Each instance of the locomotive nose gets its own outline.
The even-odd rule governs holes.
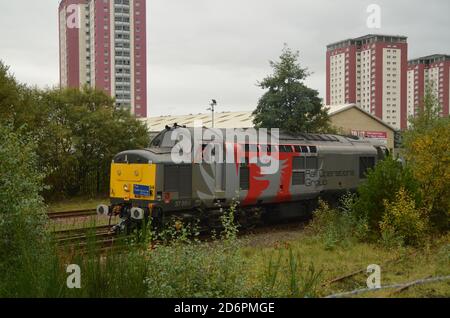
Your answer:
[[[151,155],[148,151],[142,150],[138,150],[134,151],[128,151],[118,154],[113,160],[111,168],[111,199],[118,199],[123,202],[128,202],[134,200],[154,200],[155,193],[156,166],[152,161]]]

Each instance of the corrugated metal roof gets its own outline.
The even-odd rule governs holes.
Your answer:
[[[168,116],[153,117],[142,119],[141,120],[145,122],[150,131],[161,131],[167,126],[172,127],[175,123],[181,126],[194,127],[195,125],[195,121],[201,121],[201,125],[207,127],[211,127],[212,122],[211,118],[211,114],[196,114],[198,115],[188,114],[190,115]],[[243,111],[239,112],[224,112],[215,114],[215,128],[250,128],[254,127],[253,122],[254,116],[252,115],[253,111]],[[356,108],[370,117],[394,131],[395,129],[381,120],[362,109],[354,104],[344,104],[346,105],[328,106],[324,106],[329,108],[329,115],[332,116],[352,108]]]
[[[210,127],[212,123],[212,119],[211,114],[196,114],[198,115],[188,114],[190,115],[171,116],[149,117],[151,118],[141,119],[146,123],[148,128],[152,131],[160,131],[164,129],[166,125],[172,126],[176,123],[181,126],[194,127],[195,121],[201,121],[202,126]],[[243,111],[239,112],[229,112],[215,113],[215,128],[249,128],[253,127],[253,118],[252,111]]]

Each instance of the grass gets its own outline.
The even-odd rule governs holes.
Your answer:
[[[51,202],[47,203],[49,211],[54,212],[76,211],[79,210],[95,209],[100,204],[106,204],[110,201],[108,197],[98,197],[94,198],[88,197],[74,197],[74,198]],[[90,227],[108,225],[109,221],[108,217],[88,216],[90,217],[72,218],[67,219],[49,220],[48,228],[51,232],[67,230],[88,228]],[[118,222],[118,218],[114,218],[110,221],[113,225]]]
[[[109,202],[109,197],[98,197],[94,198],[88,197],[75,197],[73,198],[67,199],[59,201],[49,202],[48,201],[49,211],[56,212],[72,211],[90,209],[94,209],[100,204],[104,204]]]
[[[242,254],[252,266],[252,270],[250,284],[257,284],[267,265],[267,259],[276,259],[281,253],[282,257],[279,272],[279,286],[286,286],[290,279],[289,270],[290,266],[288,257],[289,250],[298,258],[300,266],[299,270],[306,270],[312,263],[315,271],[321,273],[321,282],[317,289],[317,296],[322,297],[337,293],[366,287],[367,274],[365,269],[371,264],[377,264],[381,266],[381,285],[387,285],[399,283],[404,283],[423,278],[450,275],[450,236],[443,237],[423,248],[416,248],[388,249],[375,244],[359,243],[355,242],[329,250],[320,238],[305,231],[295,240],[281,243],[282,248],[273,246],[263,248],[253,247],[242,247]],[[393,297],[450,297],[450,281],[420,286],[414,286],[401,293],[393,295]],[[330,285],[326,283],[336,278],[361,269],[365,271],[353,277]],[[371,292],[360,295],[364,297],[391,297],[392,290],[387,291]],[[388,261],[398,258],[399,261],[382,265]]]

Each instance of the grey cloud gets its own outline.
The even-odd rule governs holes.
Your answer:
[[[301,61],[313,74],[307,81],[308,85],[318,90],[323,98],[325,93],[325,46],[332,42],[369,33],[381,33],[405,35],[409,37],[409,58],[435,53],[450,53],[448,12],[450,12],[450,2],[446,0],[421,1],[417,0],[321,0],[311,1],[289,0],[148,0],[148,39],[149,115],[196,113],[205,111],[208,101],[213,97],[219,101],[219,111],[238,110],[252,110],[263,92],[255,84],[271,71],[267,61],[278,58],[284,42],[301,53]],[[0,7],[0,58],[10,65],[19,80],[42,87],[56,85],[58,81],[58,45],[57,14],[58,0],[16,0],[1,2]],[[378,3],[382,9],[382,29],[369,31],[366,26],[366,7],[372,3]]]

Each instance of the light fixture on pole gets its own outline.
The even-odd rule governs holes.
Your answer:
[[[217,101],[214,99],[212,99],[212,101],[210,105],[210,108],[206,109],[209,110],[212,112],[212,128],[214,128],[215,124],[215,106],[217,106]]]

